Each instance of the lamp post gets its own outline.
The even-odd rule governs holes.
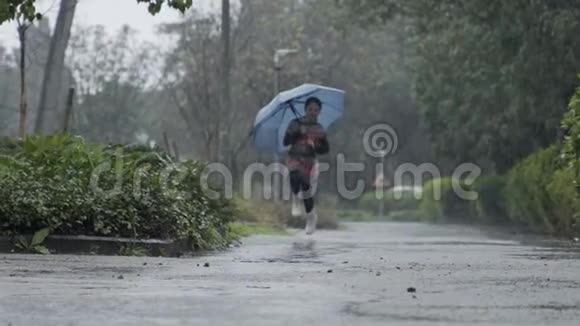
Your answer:
[[[381,173],[382,177],[382,181],[380,185],[381,189],[381,196],[379,204],[379,217],[382,219],[384,216],[385,192],[384,194],[385,189],[384,184],[384,168],[385,158],[388,154],[386,150],[382,150],[381,152],[380,150],[381,160],[381,169],[382,169]]]
[[[280,74],[283,67],[282,62],[283,58],[289,55],[298,53],[298,49],[277,49],[274,53],[274,58],[273,56],[275,78],[274,79],[274,96],[277,96],[280,91]],[[280,186],[280,171],[276,168],[273,178],[273,182],[272,189],[274,200],[276,202],[280,202],[281,197]],[[274,153],[274,163],[277,164],[279,163],[279,157],[278,153]]]
[[[274,96],[275,96],[279,93],[280,89],[280,73],[283,67],[281,62],[283,58],[289,55],[295,54],[298,53],[298,49],[277,49],[274,54],[274,59],[273,57],[275,74],[274,87]]]

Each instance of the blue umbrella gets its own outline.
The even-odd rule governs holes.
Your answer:
[[[292,120],[298,117],[303,117],[305,113],[304,108],[305,101],[310,97],[314,96],[320,99],[322,103],[322,109],[318,121],[326,130],[337,120],[343,115],[345,92],[341,90],[313,84],[304,84],[300,86],[280,93],[267,105],[258,112],[251,134],[253,142],[258,149],[276,154],[285,152],[287,149],[283,144],[283,138],[287,128]]]

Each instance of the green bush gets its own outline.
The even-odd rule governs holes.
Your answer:
[[[49,226],[58,234],[170,239],[187,240],[193,249],[208,249],[226,245],[228,225],[235,211],[234,205],[230,201],[210,199],[204,192],[199,180],[205,165],[195,162],[176,163],[165,153],[143,147],[105,146],[86,143],[82,138],[65,135],[28,137],[15,149],[0,158],[0,214],[0,231],[6,234],[29,234]]]
[[[254,199],[244,199],[237,197],[234,201],[238,210],[238,214],[236,214],[236,219],[240,222],[268,225],[285,225],[286,221],[285,219],[288,212],[286,205],[276,203],[270,200]]]
[[[473,207],[472,210],[479,220],[489,223],[500,224],[507,222],[505,203],[504,191],[506,184],[505,178],[500,176],[482,176],[476,180],[472,186],[472,190],[478,194],[478,199],[472,203]]]
[[[551,223],[556,233],[569,235],[575,232],[580,232],[580,197],[574,183],[570,181],[576,177],[573,169],[563,169],[555,172],[551,182],[548,186],[548,191],[553,207],[551,210]]]
[[[560,148],[555,145],[541,151],[537,152],[515,166],[509,173],[505,192],[506,196],[506,205],[507,213],[511,221],[523,225],[527,226],[534,230],[553,234],[557,232],[559,227],[554,223],[552,214],[555,204],[549,192],[548,187],[552,182],[555,172],[562,167],[562,162],[560,158]]]
[[[241,222],[265,225],[271,225],[277,227],[305,228],[306,221],[304,217],[292,217],[290,203],[276,203],[270,200],[252,199],[248,200],[239,198],[236,198],[235,201],[237,209],[236,219]],[[316,202],[316,209],[318,216],[317,228],[321,229],[334,229],[338,228],[338,221],[336,205],[335,201],[323,196],[318,196]]]
[[[570,179],[578,189],[580,186],[580,86],[576,91],[575,95],[571,100],[569,107],[569,110],[562,121],[562,128],[567,131],[562,150],[564,160],[566,164],[566,168],[572,169],[574,173]]]
[[[453,188],[453,182],[450,177],[430,180],[423,186],[423,194],[419,209],[419,214],[422,220],[431,221],[438,221],[445,220],[467,222],[472,214],[471,206],[469,201],[461,198],[456,194]],[[440,198],[437,198],[436,191],[440,191]],[[468,189],[465,184],[461,184],[463,189]]]
[[[421,201],[420,197],[416,195],[415,191],[406,189],[396,193],[391,190],[386,192],[382,196],[374,191],[368,192],[361,197],[359,205],[360,209],[363,209],[374,214],[379,213],[381,198],[384,202],[384,213],[387,214],[390,212],[403,211],[415,210],[419,208]]]
[[[569,107],[569,111],[562,120],[562,127],[568,132],[563,144],[562,153],[562,157],[564,161],[564,167],[555,173],[552,182],[548,187],[551,198],[555,206],[555,216],[558,222],[556,228],[562,232],[567,233],[574,231],[580,231],[578,224],[580,217],[580,86],[571,101]]]
[[[6,137],[0,137],[0,155],[7,155],[15,153],[16,151],[21,149],[22,145],[22,142],[18,140]]]

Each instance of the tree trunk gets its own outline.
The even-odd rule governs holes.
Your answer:
[[[222,98],[221,113],[218,119],[218,159],[223,159],[222,155],[229,150],[225,135],[226,134],[221,128],[221,121],[223,116],[231,113],[231,85],[230,81],[231,67],[231,51],[230,47],[231,39],[231,27],[230,4],[230,0],[222,0],[222,15],[221,28],[223,48],[222,57]]]
[[[19,136],[23,139],[26,135],[26,129],[27,107],[28,106],[27,99],[26,74],[26,31],[29,26],[19,24],[18,29],[19,38],[20,44],[20,63],[19,67],[20,71],[20,105],[19,128]]]
[[[58,116],[58,111],[62,112],[58,105],[61,94],[65,55],[69,40],[72,25],[78,0],[61,0],[59,12],[54,32],[51,41],[48,58],[46,64],[43,82],[35,128],[35,132],[56,130],[62,120]]]

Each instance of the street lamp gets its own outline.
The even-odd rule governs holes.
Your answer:
[[[389,153],[385,150],[381,150],[380,152],[381,160],[381,170],[382,168],[381,174],[383,177],[381,185],[380,183],[381,191],[381,196],[379,204],[379,217],[382,219],[384,216],[385,193],[383,192],[385,191],[384,186],[384,167],[385,159],[388,154]]]
[[[282,59],[289,55],[298,53],[298,49],[277,49],[274,54],[273,60],[274,64],[275,79],[274,80],[274,96],[277,96],[280,91],[280,73],[283,67],[282,64]],[[273,179],[273,183],[272,188],[275,202],[280,202],[280,180],[279,171],[277,167]],[[274,163],[278,165],[279,159],[277,152],[274,156]]]
[[[281,62],[283,58],[289,55],[298,53],[298,49],[277,49],[274,54],[273,60],[274,62],[275,77],[274,86],[275,87],[274,92],[274,96],[275,96],[279,93],[280,79],[280,73],[283,67]]]

